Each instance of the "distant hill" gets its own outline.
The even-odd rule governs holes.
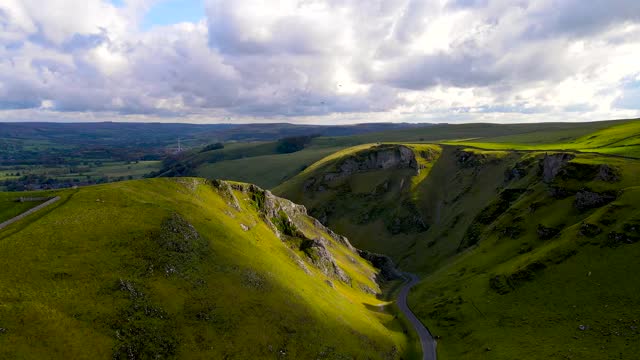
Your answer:
[[[536,146],[535,149],[552,149],[559,144],[571,144],[569,148],[577,149],[581,146],[577,141],[586,136],[593,136],[596,132],[614,128],[625,128],[632,133],[639,122],[631,120],[579,123],[486,124],[448,124],[420,125],[404,129],[396,129],[345,136],[319,136],[312,139],[296,152],[284,153],[278,150],[278,141],[254,142],[230,144],[224,149],[202,152],[199,148],[168,159],[161,170],[153,174],[157,176],[199,176],[209,178],[220,178],[251,182],[267,188],[272,188],[293,177],[315,162],[335,152],[356,145],[379,142],[442,143],[459,143],[491,148],[487,143],[501,141],[502,148],[516,147],[518,140],[521,148]],[[617,148],[608,150],[602,147],[593,152],[620,151],[632,151],[635,147]],[[504,143],[510,140],[514,143]]]
[[[213,150],[223,143],[227,145],[274,141],[284,138],[301,138],[315,136],[341,136],[416,127],[416,124],[398,124],[384,123],[335,126],[298,125],[284,123],[264,124],[211,124],[131,123],[108,122],[98,123],[47,123],[28,122],[24,123],[0,123],[0,190],[14,191],[63,188],[139,178],[162,169],[160,161],[169,156],[183,155],[191,150],[196,153],[206,149]],[[293,151],[296,147],[287,149]]]

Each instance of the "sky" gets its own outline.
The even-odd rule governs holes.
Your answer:
[[[370,122],[495,122],[586,121],[640,117],[640,0],[629,0],[151,0],[0,0],[0,121],[145,121],[207,123],[287,122],[295,123],[338,124]]]

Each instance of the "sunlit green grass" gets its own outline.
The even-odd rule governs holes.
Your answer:
[[[372,144],[345,149],[321,160],[294,178],[277,187],[275,191],[313,208],[329,206],[333,212],[329,219],[330,226],[347,235],[361,248],[389,254],[404,269],[422,274],[426,278],[410,296],[410,305],[426,325],[439,337],[438,346],[439,358],[448,359],[633,358],[639,350],[640,302],[634,294],[640,293],[640,285],[631,274],[640,270],[636,259],[640,252],[639,243],[610,247],[606,245],[611,231],[624,231],[624,225],[640,221],[640,191],[640,160],[631,159],[628,151],[623,152],[624,157],[613,157],[606,154],[616,144],[633,144],[633,135],[638,123],[633,122],[611,129],[567,139],[566,149],[576,153],[570,164],[591,166],[597,174],[598,166],[606,165],[620,172],[619,180],[611,182],[590,178],[581,179],[561,178],[549,185],[541,181],[540,162],[546,154],[561,151],[557,142],[520,144],[520,151],[513,151],[514,143],[455,142],[443,146],[440,156],[429,165],[424,179],[402,170],[376,170],[352,175],[330,189],[319,192],[305,192],[303,185],[310,177],[320,178],[335,167],[342,159],[368,149]],[[620,193],[619,198],[612,204],[584,212],[576,210],[574,194],[562,199],[552,198],[550,186]],[[493,221],[482,228],[478,246],[465,245],[466,234],[476,217],[487,213],[505,188],[524,190],[523,194]],[[390,234],[385,223],[401,209],[408,195],[416,203],[420,216],[430,225],[426,232]],[[547,268],[502,296],[489,286],[494,276],[509,276],[536,262],[543,262]],[[410,177],[416,185],[402,192],[394,188],[384,197],[370,197],[377,186],[387,181],[394,185]],[[598,224],[603,232],[592,240],[578,234],[583,222]],[[550,240],[540,240],[537,232],[538,224],[561,229],[560,235]],[[519,163],[529,163],[526,177],[507,181],[506,175]],[[459,150],[477,155],[480,164],[468,167],[460,163]],[[382,217],[373,222],[361,223],[359,214],[378,208]],[[515,225],[521,227],[522,234],[513,239],[503,234],[504,228]],[[585,146],[602,146],[593,152]],[[580,325],[588,326],[588,330],[579,330]]]
[[[533,150],[537,151],[548,150],[567,150],[598,153],[629,157],[640,158],[640,120],[626,122],[590,133],[574,139],[570,137],[542,137],[540,133],[492,138],[487,138],[470,141],[448,141],[447,144],[473,146],[483,149],[506,150]]]
[[[175,344],[175,349],[163,353],[182,358],[276,358],[283,355],[297,359],[341,356],[375,358],[401,356],[407,345],[402,329],[392,315],[377,310],[385,302],[363,291],[359,285],[378,288],[371,280],[375,272],[370,265],[336,243],[331,242],[337,263],[353,278],[351,287],[332,278],[333,288],[326,283],[327,277],[307,262],[308,274],[293,259],[304,255],[277,238],[258,213],[252,200],[244,193],[236,192],[242,211],[235,211],[213,187],[199,178],[178,178],[131,181],[62,191],[63,200],[48,211],[39,212],[0,231],[0,260],[4,267],[0,275],[0,327],[7,330],[0,335],[0,358],[108,358],[121,343],[131,340],[132,334],[117,340],[121,322],[137,328],[134,339],[148,345]],[[172,255],[158,246],[154,239],[163,220],[177,213],[195,227],[207,245],[204,253],[174,264],[180,271],[173,273],[162,267],[150,267],[154,262]],[[136,302],[142,301],[163,314],[160,318],[138,312],[127,316]],[[141,301],[121,289],[121,280],[133,285],[144,294]],[[250,231],[243,231],[241,224],[249,226]],[[138,316],[133,324],[130,316]]]

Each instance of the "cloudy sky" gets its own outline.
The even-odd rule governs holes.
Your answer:
[[[345,123],[383,121],[438,122],[485,122],[569,121],[640,117],[640,0],[627,0],[203,0],[0,0],[0,121],[100,121],[249,122]]]

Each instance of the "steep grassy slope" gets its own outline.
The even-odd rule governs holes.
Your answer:
[[[640,270],[637,260],[640,236],[640,160],[592,154],[553,152],[486,150],[446,145],[385,144],[359,146],[339,152],[315,164],[274,191],[304,204],[319,218],[348,236],[359,247],[389,254],[405,269],[425,274],[425,279],[410,297],[411,306],[436,335],[441,336],[438,347],[441,359],[621,358],[633,358],[639,349],[640,301],[634,294],[640,293],[640,284],[628,275]],[[390,167],[349,165],[367,163],[384,149],[410,149],[423,166],[399,162]],[[430,148],[430,156],[424,156],[420,147]]]
[[[298,176],[275,188],[274,192],[307,206],[312,214],[332,228],[348,235],[357,247],[389,255],[404,269],[423,272],[435,269],[444,261],[457,254],[466,232],[477,214],[495,198],[500,187],[504,186],[504,173],[523,155],[509,152],[483,151],[447,146],[420,144],[370,144],[353,147],[336,153],[311,166]],[[375,164],[356,170],[346,169],[340,177],[332,176],[353,161],[360,161],[385,151],[396,151],[403,148],[410,149],[417,163],[412,166],[410,162],[391,164],[385,169]]]
[[[427,276],[410,299],[411,304],[436,334],[441,336],[440,353],[442,359],[587,358],[607,359],[634,358],[640,349],[640,299],[636,296],[640,291],[640,284],[632,274],[640,270],[637,258],[640,253],[640,191],[640,162],[592,155],[577,156],[559,168],[557,174],[541,181],[537,172],[538,158],[529,170],[530,174],[506,183],[499,196],[478,214],[466,231],[461,253],[446,265]],[[527,169],[520,163],[514,169]],[[524,155],[523,160],[527,161],[532,155]],[[546,169],[552,168],[550,160]]]
[[[236,359],[259,358],[363,358],[386,359],[399,358],[408,346],[400,323],[379,308],[385,303],[376,298],[375,270],[358,255],[345,239],[333,233],[305,214],[304,208],[274,197],[256,187],[238,183],[212,182],[194,178],[131,181],[58,192],[64,200],[0,231],[0,339],[0,358],[219,358]]]
[[[237,181],[255,182],[258,185],[267,188],[272,188],[286,180],[296,175],[305,168],[326,156],[341,149],[340,147],[311,147],[298,152],[287,154],[273,154],[243,158],[239,159],[212,163],[206,163],[196,168],[195,173],[199,177],[230,179]]]
[[[354,234],[354,241],[361,247],[371,251],[387,254],[397,259],[406,251],[411,248],[413,239],[428,229],[421,217],[415,215],[417,211],[414,196],[422,181],[427,179],[432,165],[440,155],[441,150],[440,146],[417,144],[366,144],[335,153],[313,165],[291,180],[274,189],[275,192],[306,205],[314,216],[338,231]],[[392,236],[394,241],[388,241]]]

